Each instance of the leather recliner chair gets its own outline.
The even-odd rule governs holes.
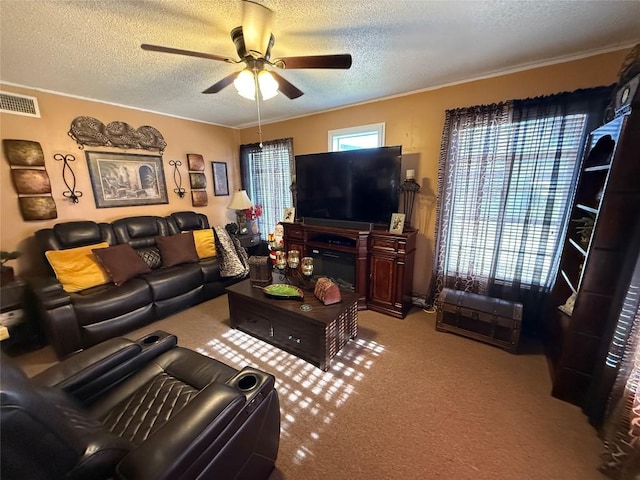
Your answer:
[[[68,358],[30,379],[6,355],[2,357],[0,396],[1,475],[3,479],[174,479],[214,478],[219,479],[266,479],[274,467],[279,445],[280,420],[279,403],[272,375],[249,367],[239,370],[193,351],[179,347],[175,336],[159,331],[135,341],[122,338],[110,339]]]

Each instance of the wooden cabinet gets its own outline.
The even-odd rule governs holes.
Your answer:
[[[621,291],[628,283],[631,273],[630,269],[639,253],[638,225],[640,218],[640,121],[637,113],[626,112],[593,131],[588,138],[556,283],[552,295],[552,311],[547,321],[546,344],[552,378],[552,393],[555,397],[582,406],[596,368],[611,338],[611,326],[620,313],[622,297]],[[572,308],[564,304],[572,294],[575,302]]]
[[[297,224],[288,224],[285,228],[285,246],[286,250],[296,250],[300,251],[300,256],[302,257],[307,256],[304,244],[304,234],[301,225]]]
[[[369,237],[369,292],[367,305],[370,309],[402,318],[407,314],[411,306],[411,292],[415,251],[416,231],[405,235],[396,235],[384,233],[378,233],[374,231]]]
[[[413,269],[417,231],[409,228],[404,234],[392,234],[384,230],[365,231],[294,223],[296,224],[284,224],[285,232],[285,246],[287,250],[296,249],[306,256],[316,256],[319,260],[322,255],[333,256],[334,260],[326,261],[313,273],[333,277],[332,272],[339,272],[337,276],[349,277],[352,289],[359,295],[358,308],[363,309],[367,308],[400,318],[405,317],[411,307],[411,293],[413,277]]]

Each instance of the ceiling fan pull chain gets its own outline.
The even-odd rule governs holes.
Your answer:
[[[258,123],[259,143],[259,147],[261,148],[263,147],[262,132],[261,125],[260,102],[260,93],[257,74],[254,72],[255,91],[256,105],[257,105]]]

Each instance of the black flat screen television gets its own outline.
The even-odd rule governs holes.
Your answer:
[[[344,151],[299,155],[295,156],[297,196],[296,216],[305,220],[318,219],[332,221],[363,222],[388,227],[392,214],[398,211],[401,168],[402,146],[395,146]]]

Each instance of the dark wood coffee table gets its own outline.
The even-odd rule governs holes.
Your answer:
[[[305,291],[304,300],[276,299],[267,297],[260,287],[253,286],[249,279],[227,287],[231,327],[245,332],[301,358],[325,371],[329,368],[331,360],[346,343],[357,335],[358,294],[341,290],[342,302],[332,305],[326,306],[316,299],[312,291]],[[306,311],[301,309],[302,304],[310,306],[312,310]]]

